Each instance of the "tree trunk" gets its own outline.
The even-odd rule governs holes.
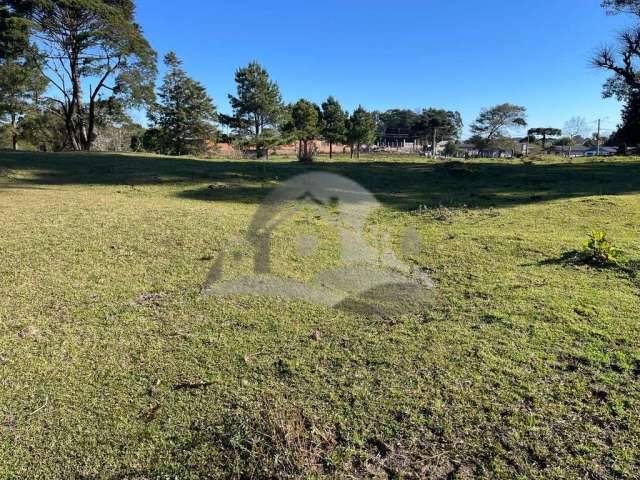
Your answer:
[[[12,112],[11,115],[12,137],[12,148],[15,152],[18,148],[18,142],[17,127],[16,116],[15,112]]]
[[[432,153],[432,157],[435,159],[437,151],[437,144],[436,146],[437,138],[437,130],[438,129],[434,128],[433,136]]]
[[[331,160],[332,158],[332,151],[333,143],[331,142],[329,142],[330,152],[329,151],[330,157]]]
[[[89,109],[88,129],[87,136],[87,142],[85,148],[88,151],[90,151],[92,146],[95,124],[95,102],[93,96],[91,94]]]
[[[256,140],[259,135],[260,135],[261,131],[261,124],[258,115],[256,115],[254,121]],[[264,155],[263,148],[256,143],[256,157],[257,159],[261,159]]]
[[[69,67],[72,85],[71,100],[69,108],[69,113],[67,117],[68,124],[68,128],[72,133],[72,143],[75,150],[87,150],[90,144],[87,140],[87,136],[84,123],[83,112],[83,104],[81,78],[79,66],[79,55],[75,47],[69,55]]]

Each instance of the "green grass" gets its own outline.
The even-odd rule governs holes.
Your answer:
[[[552,158],[535,161],[438,163],[420,159],[337,160],[304,166],[278,158],[265,162],[112,155],[4,153],[0,158],[0,478],[272,478],[276,477],[385,478],[636,478],[640,469],[640,280],[636,277],[640,256],[640,158],[576,161],[567,164]],[[213,263],[231,239],[243,236],[263,197],[283,180],[312,169],[340,173],[358,182],[375,194],[383,207],[369,218],[370,225],[390,234],[394,251],[400,256],[401,233],[408,227],[416,228],[423,247],[410,259],[429,273],[437,286],[431,307],[417,312],[386,316],[253,296],[214,298],[202,296],[201,287]],[[335,264],[335,233],[320,222],[291,219],[277,235],[273,255],[278,274],[302,280]],[[621,266],[599,269],[562,260],[594,230],[605,230],[626,257]],[[313,227],[320,230],[320,245],[314,258],[301,258],[292,247],[295,237]],[[240,260],[226,274],[243,273],[249,267]]]

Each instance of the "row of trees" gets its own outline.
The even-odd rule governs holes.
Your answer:
[[[164,60],[169,68],[158,95],[159,99],[149,111],[148,118],[153,127],[145,132],[138,144],[146,150],[177,155],[202,153],[215,138],[236,142],[241,148],[254,148],[259,159],[268,155],[269,150],[280,145],[297,142],[300,161],[310,161],[314,156],[314,140],[323,139],[330,143],[331,154],[333,144],[347,144],[351,146],[352,154],[359,155],[362,145],[371,143],[375,135],[376,125],[373,115],[359,106],[350,116],[335,98],[329,97],[320,107],[304,98],[291,105],[284,104],[277,84],[271,80],[266,70],[255,61],[235,73],[237,88],[236,95],[229,95],[233,115],[218,115],[214,104],[202,85],[188,77],[181,67],[181,63],[174,53],[169,53]],[[222,138],[215,126],[216,121],[229,126],[233,132],[230,138]]]
[[[359,155],[362,145],[371,145],[376,135],[391,131],[402,131],[435,147],[438,141],[458,141],[462,127],[460,113],[437,109],[412,110],[391,110],[383,113],[368,112],[360,106],[349,115],[334,97],[330,97],[320,106],[303,99],[292,105],[284,105],[278,86],[262,66],[254,62],[236,72],[237,94],[228,96],[234,114],[218,115],[214,104],[203,86],[188,76],[174,52],[164,57],[168,70],[156,97],[154,90],[157,57],[134,20],[134,3],[130,0],[72,0],[61,2],[50,0],[0,0],[0,41],[3,53],[0,66],[1,109],[8,114],[13,147],[18,148],[18,138],[53,149],[90,150],[96,142],[98,129],[102,132],[133,132],[132,147],[176,155],[199,153],[207,148],[209,141],[219,138],[216,122],[228,125],[233,132],[233,140],[242,146],[255,148],[258,158],[268,154],[269,149],[281,144],[298,141],[300,160],[310,160],[313,155],[313,141],[322,138],[332,144],[348,144],[355,155]],[[482,113],[474,131],[488,143],[501,137],[513,121],[510,117],[515,106],[506,104]],[[151,128],[143,133],[125,113],[131,107],[146,107]],[[121,148],[121,136],[113,135],[107,144]],[[57,95],[47,95],[52,89]]]
[[[277,85],[256,61],[235,72],[237,92],[229,97],[233,114],[220,116],[203,85],[188,76],[174,52],[166,56],[167,73],[156,96],[156,55],[134,20],[134,2],[129,0],[0,0],[0,115],[13,148],[17,148],[21,140],[50,149],[91,150],[97,143],[121,149],[127,135],[133,136],[132,147],[176,155],[200,153],[213,141],[223,138],[215,127],[220,122],[232,130],[231,139],[242,147],[255,149],[258,157],[264,157],[274,146],[297,141],[300,160],[309,161],[313,156],[314,140],[322,138],[331,144],[348,144],[353,155],[359,155],[362,145],[371,145],[376,135],[402,132],[435,148],[439,141],[456,142],[460,137],[463,122],[458,112],[436,109],[368,112],[360,106],[350,114],[331,96],[321,106],[304,99],[286,106]],[[640,144],[640,72],[636,69],[640,56],[640,27],[621,34],[621,55],[612,49],[603,49],[593,60],[594,64],[613,73],[604,90],[604,96],[616,96],[625,102],[622,125],[616,136],[623,142]],[[526,108],[506,103],[482,111],[471,127],[474,142],[483,148],[498,148],[510,139],[511,131],[527,127]],[[605,0],[603,5],[613,13],[625,12],[640,18],[640,0]],[[126,113],[128,109],[146,107],[151,128],[144,132]],[[540,138],[544,149],[548,139],[559,136],[560,130],[546,127],[530,129],[527,134],[535,141]],[[581,134],[579,124],[564,129],[570,143]]]
[[[373,115],[360,107],[349,116],[331,96],[321,107],[303,99],[292,105],[284,105],[277,85],[262,66],[254,62],[236,72],[237,94],[228,96],[234,115],[218,115],[214,104],[202,85],[188,76],[174,52],[164,57],[168,70],[156,97],[155,91],[156,55],[134,20],[134,3],[130,0],[0,0],[0,114],[7,125],[3,132],[10,137],[13,148],[17,149],[20,139],[47,149],[91,150],[99,141],[97,132],[132,132],[131,147],[178,155],[200,153],[219,136],[216,126],[217,120],[231,127],[236,141],[242,146],[255,148],[259,158],[267,154],[271,147],[296,140],[300,143],[300,159],[307,160],[312,157],[311,141],[321,137],[332,143],[347,143],[357,155],[362,145],[372,142],[376,127]],[[126,114],[127,109],[146,107],[151,128],[143,133]],[[116,135],[112,135],[107,144],[122,143]]]

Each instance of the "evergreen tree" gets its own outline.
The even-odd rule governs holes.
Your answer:
[[[434,157],[437,152],[437,145],[438,141],[454,141],[459,138],[463,125],[461,116],[459,112],[449,111],[441,109],[430,108],[423,110],[417,118],[412,128],[412,132],[415,136],[423,139],[425,144],[432,143],[432,153]]]
[[[145,130],[141,137],[142,147],[145,152],[158,153],[162,153],[162,141],[161,137],[162,133],[159,129],[155,128],[150,128]]]
[[[46,99],[29,109],[19,122],[18,126],[19,138],[43,151],[61,151],[69,148],[66,126],[63,117],[58,114],[52,100]]]
[[[527,134],[535,139],[538,135],[542,137],[542,149],[546,154],[547,141],[548,137],[557,137],[562,134],[562,130],[556,128],[550,127],[539,127],[537,128],[529,129]]]
[[[35,111],[38,98],[42,96],[47,87],[48,82],[45,77],[41,75],[36,62],[31,54],[27,52],[23,55],[7,57],[0,60],[0,123],[6,123],[6,130],[11,138],[11,143],[14,150],[18,150],[18,139],[20,135],[18,125],[21,118],[28,113]]]
[[[330,96],[322,105],[322,111],[323,127],[322,134],[325,140],[329,142],[330,150],[330,158],[332,158],[333,150],[333,145],[339,143],[344,143],[346,140],[346,125],[348,117],[346,112],[344,112],[339,102],[334,97]]]
[[[640,144],[640,94],[635,94],[633,95],[629,95],[625,100],[622,112],[622,122],[618,129],[613,135],[611,141],[617,145],[620,145],[625,147],[629,145],[636,145]]]
[[[67,133],[67,142],[74,150],[90,150],[95,137],[96,117],[96,104],[106,90],[126,101],[128,107],[147,105],[153,100],[153,90],[156,72],[156,56],[135,20],[134,0],[0,0],[0,43],[12,50],[27,39],[46,49],[40,63],[41,71],[50,81],[56,93],[53,98],[57,113],[63,117]],[[84,95],[83,89],[90,84],[88,95]]]
[[[165,56],[165,63],[169,69],[165,76],[158,95],[160,100],[149,113],[149,118],[156,128],[160,130],[161,146],[163,153],[178,155],[184,155],[201,153],[206,150],[208,141],[215,137],[215,129],[213,122],[217,119],[216,109],[212,100],[207,94],[205,88],[198,82],[190,78],[181,67],[182,63],[173,51]]]
[[[375,120],[372,114],[368,112],[360,105],[352,114],[347,123],[347,141],[351,149],[351,157],[353,157],[354,151],[359,159],[362,146],[371,144],[375,138],[377,127]]]
[[[291,119],[284,127],[284,131],[291,134],[299,143],[298,154],[299,161],[306,162],[312,162],[314,153],[309,143],[320,137],[323,128],[322,113],[319,107],[303,98],[290,107]]]
[[[16,27],[10,11],[6,5],[0,5],[0,124],[4,124],[4,133],[10,137],[13,150],[18,150],[19,128],[19,123],[25,115],[36,111],[38,99],[42,96],[48,85],[47,79],[40,73],[39,63],[43,59],[38,57],[34,46],[29,43],[28,30],[26,26]]]
[[[237,87],[237,96],[229,95],[230,104],[234,112],[233,117],[227,117],[226,121],[236,132],[243,142],[256,148],[257,157],[262,158],[271,146],[278,143],[277,130],[283,111],[283,105],[278,85],[270,79],[267,71],[258,62],[251,62],[247,67],[237,70],[235,76]]]

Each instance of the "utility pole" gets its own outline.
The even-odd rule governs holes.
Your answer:
[[[600,156],[600,141],[601,125],[601,121],[602,120],[598,119],[597,136],[596,141],[597,139],[597,155]]]

